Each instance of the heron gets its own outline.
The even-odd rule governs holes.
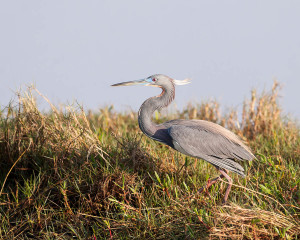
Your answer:
[[[192,119],[191,120],[181,119],[170,120],[161,124],[157,124],[152,121],[152,116],[154,112],[168,106],[175,99],[175,85],[184,85],[190,83],[190,79],[176,80],[162,74],[156,74],[140,80],[123,82],[111,85],[112,86],[119,86],[142,85],[156,87],[163,89],[160,95],[152,97],[144,101],[138,112],[138,123],[141,130],[144,134],[150,138],[167,145],[180,152],[191,157],[204,160],[213,165],[219,171],[220,175],[212,180],[208,180],[206,186],[199,189],[199,193],[208,188],[222,178],[224,177],[228,180],[228,185],[224,196],[223,203],[227,202],[228,196],[232,186],[232,178],[227,174],[231,171],[245,177],[245,170],[237,161],[250,161],[256,159],[251,150],[237,135],[225,128],[215,123],[209,121]]]

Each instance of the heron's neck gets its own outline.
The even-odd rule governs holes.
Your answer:
[[[138,113],[138,120],[140,129],[147,135],[149,136],[153,136],[156,131],[158,130],[158,126],[153,122],[152,121],[152,116],[155,111],[155,110],[160,109],[167,106],[173,101],[175,94],[175,88],[173,84],[167,88],[162,87],[162,93],[158,96],[153,97],[146,100],[141,106]]]

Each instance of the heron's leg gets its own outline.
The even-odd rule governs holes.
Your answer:
[[[217,167],[217,168],[221,174],[220,176],[208,181],[205,187],[200,188],[198,191],[199,193],[203,192],[203,190],[207,189],[219,180],[224,177],[228,180],[228,187],[227,187],[223,201],[223,203],[226,203],[228,196],[232,186],[232,180],[228,175],[228,170],[225,169],[223,170]]]
[[[223,170],[219,169],[220,172],[222,176],[224,176],[228,181],[228,187],[227,187],[223,201],[223,203],[226,203],[228,196],[232,186],[232,180],[228,175],[228,170]]]

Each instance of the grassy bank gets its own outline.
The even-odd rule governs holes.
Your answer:
[[[274,83],[273,89],[258,94],[253,89],[249,99],[245,101],[240,120],[235,110],[222,114],[218,103],[212,101],[188,105],[184,110],[168,115],[161,113],[155,114],[155,120],[159,122],[175,118],[193,118],[204,119],[216,122],[232,130],[250,145],[258,159],[250,163],[244,163],[247,174],[246,179],[231,173],[234,183],[226,205],[221,204],[227,185],[225,181],[219,182],[203,194],[196,193],[208,179],[218,174],[213,167],[202,160],[196,160],[181,154],[144,136],[138,128],[136,113],[122,114],[114,111],[112,107],[103,108],[98,112],[85,113],[81,107],[57,109],[48,101],[53,111],[43,114],[37,107],[34,95],[43,98],[34,88],[18,94],[18,101],[12,102],[0,112],[0,238],[7,239],[203,239],[298,239],[300,232],[299,206],[300,200],[300,129],[298,125],[283,114],[278,102],[278,84]]]

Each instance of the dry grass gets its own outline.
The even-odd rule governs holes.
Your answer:
[[[218,219],[224,219],[229,223],[224,225],[227,227],[221,228],[213,228],[211,236],[214,236],[220,238],[224,237],[234,239],[242,239],[246,236],[252,237],[254,239],[262,239],[277,238],[280,233],[282,238],[284,235],[279,232],[279,229],[288,229],[289,234],[293,236],[299,235],[300,229],[299,222],[295,221],[293,218],[285,216],[284,214],[267,211],[262,210],[258,208],[250,209],[246,209],[234,204],[232,205],[223,207],[222,210],[216,208],[216,216],[215,221],[218,222]]]
[[[279,84],[275,82],[271,91],[258,94],[253,89],[250,100],[244,103],[241,121],[237,112],[233,110],[224,115],[218,103],[214,101],[188,105],[185,110],[172,114],[172,118],[194,118],[210,120],[225,126],[238,134],[248,142],[258,157],[258,160],[245,165],[248,174],[244,180],[233,174],[234,185],[231,192],[228,205],[220,205],[227,183],[222,181],[206,193],[198,195],[197,191],[208,179],[216,174],[213,167],[204,162],[187,157],[143,136],[138,128],[136,113],[121,114],[113,111],[112,107],[102,108],[98,114],[90,112],[86,115],[81,107],[58,110],[43,96],[36,90],[31,88],[26,92],[18,95],[19,102],[13,102],[0,112],[0,166],[2,170],[0,174],[0,238],[7,239],[136,239],[298,239],[300,231],[299,208],[300,199],[299,186],[300,135],[298,125],[283,115],[278,103]],[[42,96],[50,104],[52,111],[48,113],[40,113],[35,101],[35,96]],[[163,114],[155,116],[157,121],[164,121],[170,117]]]

